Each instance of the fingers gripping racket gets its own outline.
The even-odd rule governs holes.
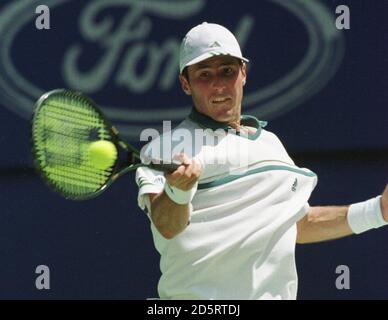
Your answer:
[[[67,199],[80,200],[90,199],[99,195],[119,177],[124,174],[141,166],[146,166],[160,171],[171,172],[178,168],[179,164],[175,163],[151,163],[146,165],[141,162],[139,151],[121,139],[116,128],[110,124],[94,101],[78,92],[65,89],[57,89],[44,94],[36,103],[32,124],[32,151],[34,159],[34,163],[40,174],[50,187]]]

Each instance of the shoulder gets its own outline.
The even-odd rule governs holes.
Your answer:
[[[262,129],[260,138],[264,139],[278,143],[282,143],[281,142],[278,136],[274,133],[265,129]]]
[[[262,138],[264,143],[274,149],[274,151],[283,157],[284,157],[284,161],[291,162],[289,163],[294,163],[287,151],[286,148],[282,142],[276,134],[270,131],[262,129],[261,138]]]

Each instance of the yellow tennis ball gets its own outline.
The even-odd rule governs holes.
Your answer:
[[[100,140],[92,143],[88,146],[87,153],[87,160],[90,165],[98,169],[105,170],[112,166],[115,162],[117,158],[117,151],[116,147],[112,142],[105,140]]]

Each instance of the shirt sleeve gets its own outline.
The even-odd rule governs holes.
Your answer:
[[[306,202],[305,206],[304,204],[304,215],[305,215],[309,212],[310,208],[310,206],[309,202]]]
[[[163,173],[146,167],[139,167],[136,171],[136,182],[139,188],[138,197],[138,205],[140,208],[148,213],[150,212],[150,203],[149,198],[146,194],[153,193],[159,193],[163,190],[165,182],[165,178]]]
[[[275,148],[277,153],[276,156],[283,160],[284,161],[290,164],[295,164],[293,160],[289,155],[286,149],[281,141],[277,135],[269,131],[263,130],[270,138],[271,140],[271,145]]]

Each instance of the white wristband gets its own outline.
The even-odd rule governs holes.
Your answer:
[[[170,185],[166,180],[166,182],[164,188],[164,190],[167,195],[170,199],[176,203],[181,205],[190,203],[192,200],[197,190],[198,185],[198,181],[190,190],[185,191]]]
[[[366,201],[350,205],[347,216],[347,220],[350,227],[353,232],[357,234],[364,232],[371,229],[380,227],[388,224],[384,219],[381,208],[380,201],[381,196],[370,199]]]

